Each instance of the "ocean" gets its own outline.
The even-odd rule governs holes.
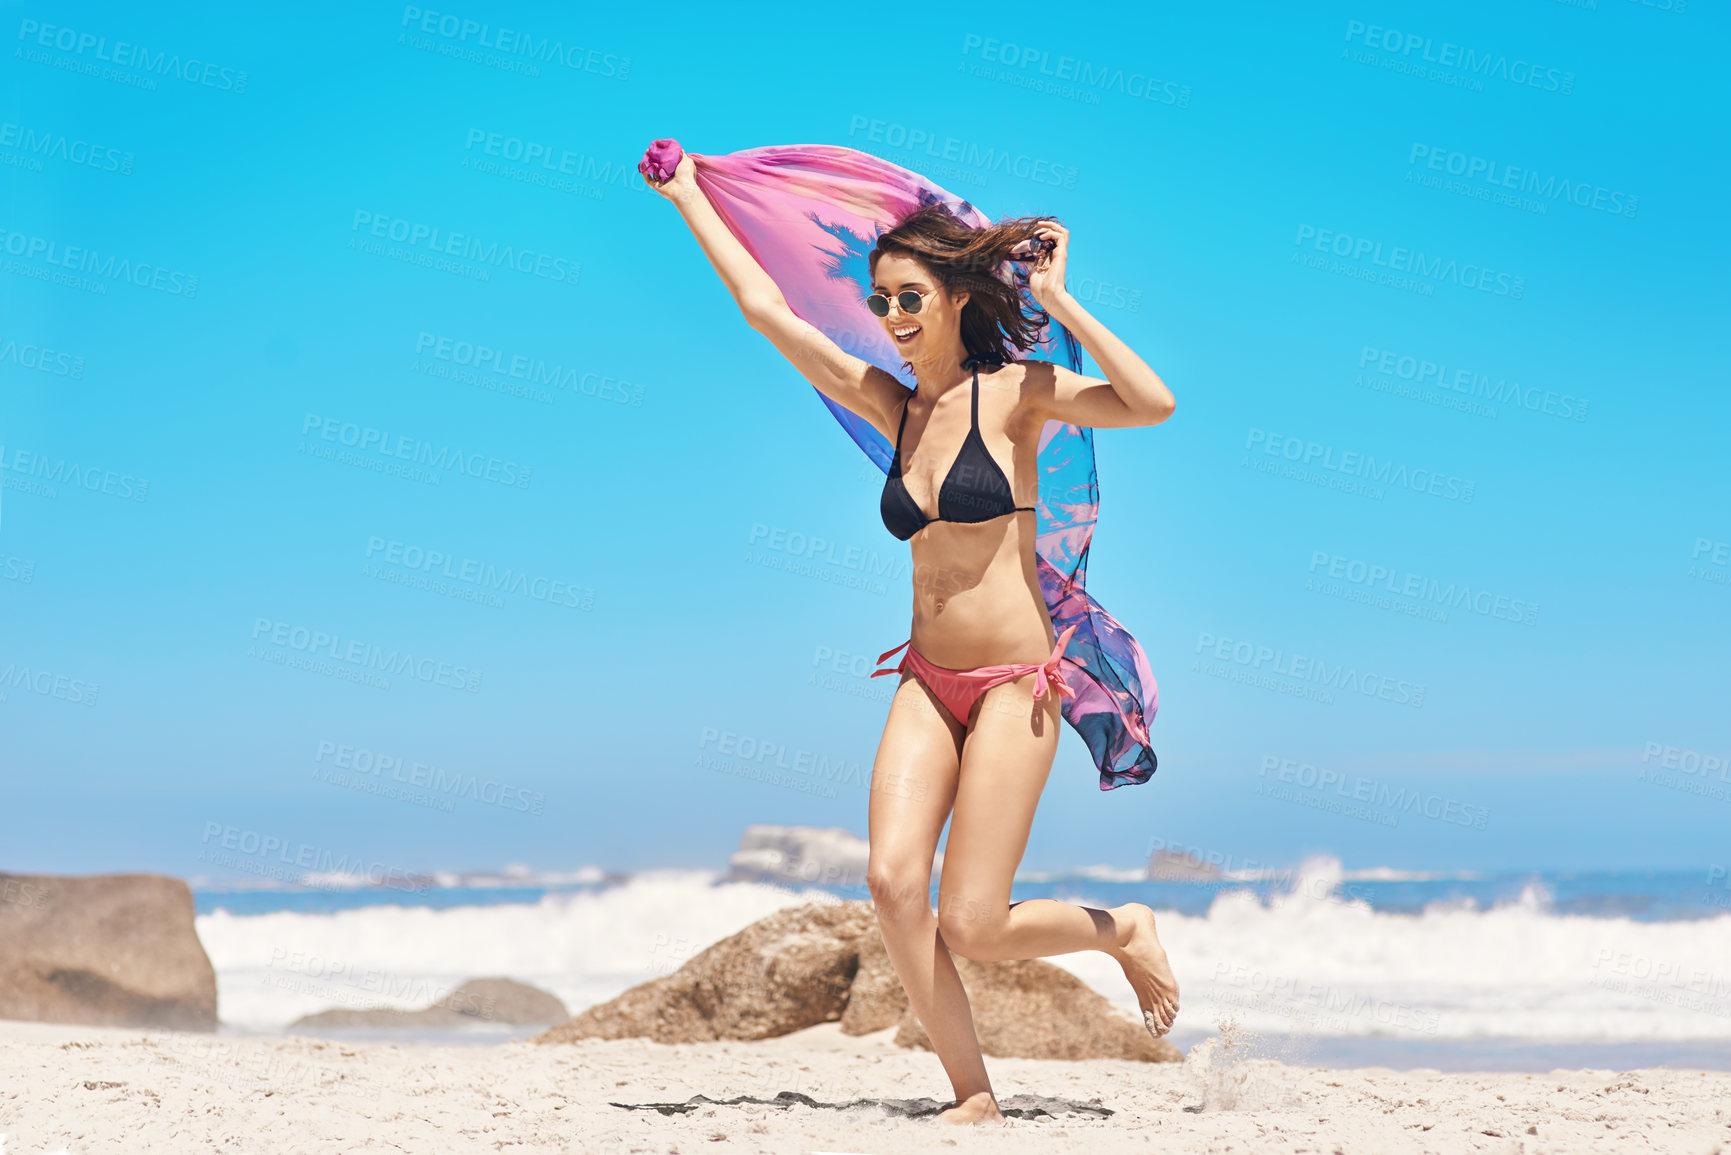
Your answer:
[[[1343,869],[1334,858],[1313,858],[1289,870],[1193,879],[1148,879],[1145,872],[1095,867],[1017,877],[1013,900],[1050,897],[1103,908],[1139,900],[1154,908],[1180,983],[1182,1010],[1172,1041],[1185,1048],[1223,1031],[1267,1057],[1322,1066],[1519,1070],[1664,1066],[1731,1070],[1731,886],[1715,871],[1438,873]],[[506,976],[550,990],[574,1013],[677,968],[700,950],[781,907],[868,897],[862,886],[789,885],[733,879],[720,872],[687,870],[539,875],[522,869],[494,876],[436,874],[389,889],[341,879],[248,888],[196,880],[197,929],[216,970],[224,1032],[282,1033],[300,1016],[335,1007],[425,1007],[470,977]],[[1050,958],[1132,1012],[1135,1000],[1113,960],[1087,952]],[[532,1031],[479,1026],[470,1031],[416,1036],[486,1044]]]

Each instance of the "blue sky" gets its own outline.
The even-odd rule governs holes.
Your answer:
[[[1070,290],[1161,373],[1180,403],[1165,425],[1096,435],[1102,501],[1089,588],[1144,643],[1161,690],[1153,781],[1102,794],[1083,744],[1066,730],[1024,865],[1136,864],[1165,843],[1271,863],[1328,850],[1352,865],[1436,868],[1689,866],[1723,860],[1731,745],[1731,494],[1725,450],[1725,158],[1709,130],[1722,120],[1724,16],[1704,5],[1521,3],[1151,6],[1125,11],[928,7],[881,39],[887,11],[779,6],[747,22],[706,7],[348,7],[190,14],[91,4],[12,14],[0,146],[5,268],[0,280],[0,774],[0,870],[206,872],[225,831],[413,868],[719,865],[754,821],[866,828],[860,779],[807,772],[817,759],[868,774],[886,707],[859,664],[908,636],[907,551],[877,521],[877,475],[790,366],[744,323],[679,218],[631,170],[649,140],[672,135],[699,153],[814,140],[866,149],[926,173],[995,216],[1056,213],[1072,231]],[[1394,701],[1304,681],[1316,662],[1390,680]],[[376,648],[415,660],[384,680],[353,659]]]

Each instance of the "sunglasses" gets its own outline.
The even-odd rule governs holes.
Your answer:
[[[903,290],[894,297],[903,314],[916,314],[922,310],[924,295],[912,290]],[[890,298],[881,292],[872,294],[864,298],[866,304],[873,314],[879,317],[888,317]]]
[[[1021,242],[1011,249],[1007,259],[1013,261],[1035,261],[1055,250],[1056,242],[1045,238],[1037,238]]]
[[[1040,238],[1023,241],[1012,248],[1006,259],[1018,262],[1039,260],[1056,249],[1056,242],[1050,239]],[[904,290],[896,295],[896,302],[904,314],[918,314],[923,306],[923,295],[911,290]],[[864,298],[866,304],[873,314],[879,317],[887,317],[889,310],[889,297],[881,292],[872,294]]]

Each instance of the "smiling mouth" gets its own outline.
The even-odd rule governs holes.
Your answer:
[[[918,324],[914,325],[899,326],[892,330],[893,339],[900,345],[908,342],[922,330]]]

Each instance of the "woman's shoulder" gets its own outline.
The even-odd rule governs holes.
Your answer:
[[[996,376],[1001,387],[1021,389],[1026,386],[1038,387],[1042,385],[1049,389],[1056,376],[1057,366],[1053,362],[1036,358],[1018,358],[1002,363],[998,368]]]
[[[1003,368],[1016,369],[1023,371],[1036,370],[1042,367],[1051,367],[1054,363],[1043,359],[1033,358],[1017,358],[1004,363]]]
[[[1052,363],[1040,359],[1019,358],[999,363],[988,377],[986,367],[982,367],[981,384],[1011,398],[1011,411],[1006,417],[1006,428],[1014,436],[1024,429],[1036,430],[1044,424],[1044,419],[1030,425],[1030,420],[1044,411],[1043,399],[1050,395],[1053,387],[1054,373]]]

